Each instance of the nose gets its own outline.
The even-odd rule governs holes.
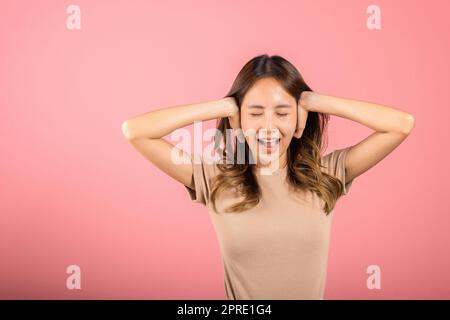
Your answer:
[[[267,116],[266,118],[265,116],[264,126],[260,129],[264,135],[267,135],[267,138],[279,136],[279,130],[276,123],[275,122],[271,116]]]
[[[269,115],[265,117],[264,130],[265,128],[268,132],[269,135],[270,131],[274,130],[276,127],[274,123],[273,119],[271,115]]]

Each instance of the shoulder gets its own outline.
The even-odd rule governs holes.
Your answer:
[[[350,181],[347,181],[346,174],[345,162],[346,156],[351,147],[352,146],[336,149],[324,155],[321,159],[321,170],[326,173],[331,175],[339,179],[343,183],[344,187],[344,194],[347,194],[352,184],[354,179]]]
[[[192,177],[192,188],[186,187],[189,193],[191,200],[205,204],[209,203],[209,196],[211,192],[211,185],[212,187],[211,179],[219,173],[219,170],[217,166],[218,162],[217,160],[197,154],[191,154],[192,170],[193,172]]]
[[[345,168],[345,158],[347,154],[347,153],[350,149],[350,147],[343,147],[345,148],[336,149],[332,151],[327,153],[323,156],[320,158],[320,162],[322,171],[323,171],[330,174],[335,174],[337,170],[344,168]]]
[[[211,178],[219,173],[218,165],[220,162],[216,159],[197,154],[193,154],[191,158],[194,171],[197,171],[197,173],[202,173],[202,175],[206,178]]]

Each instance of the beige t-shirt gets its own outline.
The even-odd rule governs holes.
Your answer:
[[[192,201],[204,204],[207,208],[215,229],[222,257],[225,290],[227,299],[323,299],[326,277],[330,231],[334,210],[327,216],[322,209],[324,202],[314,192],[292,192],[286,181],[287,166],[270,175],[263,175],[257,169],[256,176],[262,192],[262,196],[258,205],[247,211],[236,213],[215,212],[209,199],[210,189],[210,178],[220,172],[214,163],[209,163],[196,154],[197,163],[193,163],[193,175],[195,190],[186,187]],[[344,194],[347,194],[354,180],[346,182],[344,160],[350,146],[329,153],[321,158],[322,164],[326,166],[322,170],[339,178],[345,185]],[[230,192],[224,192],[218,199],[216,204],[219,211],[240,199]]]

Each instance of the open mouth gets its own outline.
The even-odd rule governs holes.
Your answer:
[[[281,139],[279,138],[273,138],[271,139],[257,139],[259,144],[260,144],[267,147],[268,146],[273,146],[278,145]]]
[[[257,141],[258,141],[258,145],[263,147],[263,150],[267,151],[265,152],[267,153],[271,153],[278,148],[279,144],[280,144],[281,138],[261,139],[258,138]]]

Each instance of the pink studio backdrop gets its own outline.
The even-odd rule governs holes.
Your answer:
[[[377,102],[399,108],[416,116],[416,127],[407,140],[379,164],[355,180],[351,192],[337,204],[333,223],[325,299],[450,299],[450,220],[448,199],[449,95],[448,80],[450,48],[448,39],[450,2],[433,0],[422,2],[380,0],[375,2],[381,9],[381,30],[368,30],[366,8],[373,2],[359,0],[325,1],[33,1],[3,0],[0,5],[0,175],[0,298],[109,299],[225,299],[218,243],[205,206],[191,202],[184,187],[161,172],[130,146],[121,134],[121,123],[129,117],[166,106],[217,99],[225,95],[243,64],[252,57],[264,53],[281,55],[295,64],[313,90],[321,93]],[[343,118],[331,117],[328,150],[355,144],[373,131]],[[66,289],[66,268],[73,264],[81,267],[81,290]],[[81,30],[68,30],[66,8],[73,3],[81,8]],[[368,290],[366,283],[368,265],[378,265],[381,269],[381,290]],[[210,120],[204,128],[214,125]]]

